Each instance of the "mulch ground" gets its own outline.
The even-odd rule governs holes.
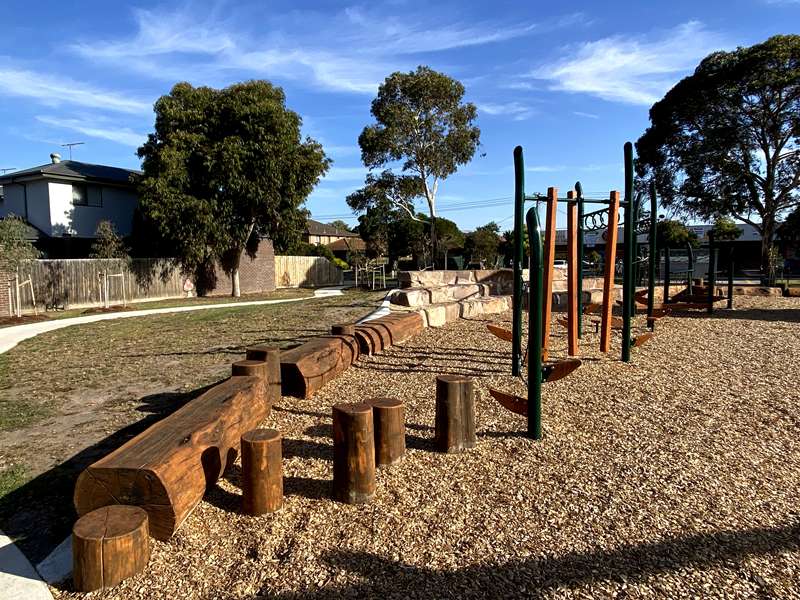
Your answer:
[[[285,505],[278,513],[253,519],[240,514],[239,464],[228,472],[168,543],[154,542],[148,571],[95,598],[145,599],[336,598],[476,598],[525,597],[568,598],[797,598],[800,587],[800,369],[800,299],[738,298],[735,312],[673,317],[658,322],[655,339],[634,351],[631,364],[620,363],[618,335],[611,356],[597,353],[598,338],[588,326],[581,351],[584,366],[567,378],[544,386],[544,440],[536,443],[524,437],[525,420],[502,409],[487,393],[488,385],[523,394],[525,385],[509,376],[509,344],[488,334],[487,321],[509,324],[511,313],[457,322],[431,330],[378,356],[366,358],[309,400],[283,398],[262,426],[280,429],[284,436]],[[397,465],[379,470],[377,496],[370,505],[352,506],[331,501],[331,405],[375,396],[397,396],[407,402],[408,454]],[[445,455],[432,452],[435,375],[457,372],[477,378],[477,447],[460,455]],[[554,357],[565,355],[564,329],[554,324]],[[67,584],[53,591],[57,598],[80,598]]]

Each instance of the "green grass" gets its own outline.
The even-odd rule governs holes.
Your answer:
[[[0,499],[17,489],[27,482],[29,479],[27,472],[23,466],[19,465],[11,465],[10,467],[0,471]]]

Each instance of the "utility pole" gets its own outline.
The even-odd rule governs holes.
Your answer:
[[[69,149],[69,154],[70,158],[68,159],[72,160],[72,150],[73,146],[83,145],[85,143],[81,141],[80,142],[76,142],[61,144],[62,147],[68,147]]]

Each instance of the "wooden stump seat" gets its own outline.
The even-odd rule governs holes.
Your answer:
[[[281,353],[280,362],[282,394],[288,396],[309,398],[325,384],[339,375],[359,358],[359,345],[355,337],[350,335],[328,335],[312,339],[299,346]]]
[[[282,442],[281,433],[272,429],[254,429],[243,434],[241,438],[241,453],[242,473],[241,482],[243,501],[243,513],[256,516],[277,511],[283,505]]]
[[[79,476],[74,493],[74,502],[78,514],[83,515],[98,508],[114,504],[137,505],[148,511],[150,534],[160,540],[168,539],[202,499],[206,489],[215,483],[225,468],[236,456],[242,433],[254,428],[268,415],[271,405],[268,400],[266,379],[254,376],[234,376],[212,388],[135,437],[113,452],[90,466]]]
[[[374,433],[372,405],[365,403],[341,403],[333,406],[333,494],[336,499],[346,503],[353,504],[371,502],[376,492]]]
[[[74,524],[72,537],[73,549],[73,578],[75,589],[81,592],[88,592],[113,587],[125,579],[143,571],[149,560],[150,554],[148,528],[148,516],[145,510],[134,506],[114,505],[100,508],[84,515]]]
[[[474,381],[469,377],[453,375],[441,375],[436,378],[435,433],[435,443],[437,450],[447,453],[457,453],[476,446],[476,438],[474,408]]]
[[[373,408],[375,444],[375,460],[377,466],[387,466],[393,464],[402,458],[406,451],[405,436],[405,407],[402,401],[396,398],[372,398],[366,401]]]

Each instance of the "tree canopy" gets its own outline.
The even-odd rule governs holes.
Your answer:
[[[421,65],[414,71],[406,73],[397,72],[390,75],[379,88],[378,95],[372,102],[371,113],[377,122],[364,128],[359,137],[363,164],[370,169],[386,168],[379,176],[369,174],[362,194],[357,193],[347,199],[354,210],[365,210],[366,206],[380,199],[387,199],[406,212],[411,219],[417,218],[412,206],[416,198],[425,198],[431,222],[431,242],[435,246],[436,199],[440,183],[455,172],[459,166],[470,162],[479,145],[480,129],[474,124],[478,111],[473,104],[463,102],[464,86],[455,79]],[[390,169],[398,163],[399,174]]]
[[[23,219],[13,214],[9,215],[0,220],[0,271],[15,273],[23,261],[39,258],[40,253],[26,237],[27,225]]]
[[[217,259],[232,277],[232,295],[239,295],[238,274],[240,256],[251,241],[263,236],[271,239],[278,252],[299,238],[307,215],[301,206],[329,165],[321,145],[310,138],[301,139],[301,118],[286,107],[283,90],[265,81],[247,81],[220,90],[180,83],[155,103],[155,130],[137,153],[143,160],[143,175],[139,185],[141,211],[175,252],[185,270],[192,273],[213,272],[213,262]]]
[[[351,232],[350,226],[345,222],[341,220],[335,220],[327,224],[330,226],[334,227],[339,230],[345,232]]]
[[[663,204],[668,207],[704,218],[727,215],[753,225],[762,236],[762,269],[768,266],[767,254],[780,216],[800,203],[798,188],[800,184],[800,35],[778,35],[754,46],[727,52],[715,52],[704,59],[692,74],[673,87],[650,111],[651,125],[637,143],[637,172],[641,176],[654,178]]]
[[[468,233],[465,248],[465,252],[470,255],[471,261],[482,261],[489,265],[493,265],[496,261],[500,245],[499,226],[493,221],[475,229],[475,231]]]
[[[688,244],[696,248],[699,244],[697,236],[694,232],[690,230],[681,222],[674,220],[662,219],[657,222],[656,231],[656,243],[658,248],[685,248]]]

